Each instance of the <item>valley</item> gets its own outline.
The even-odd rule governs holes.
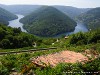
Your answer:
[[[18,21],[25,16],[17,14],[16,14],[18,17],[19,18],[11,21],[9,21],[9,25],[7,26],[10,26],[14,28],[16,28],[20,27],[23,32],[25,32],[27,31],[23,29],[23,24]]]
[[[0,75],[90,75],[99,75],[100,73],[100,26],[99,22],[100,18],[100,9],[99,7],[93,8],[79,8],[71,6],[55,5],[48,6],[46,5],[6,5],[0,4],[0,55]]]
[[[77,26],[76,26],[74,31],[73,32],[69,32],[63,33],[52,37],[60,37],[62,35],[67,35],[75,33],[82,31],[83,32],[87,32],[88,30],[86,26],[87,25],[82,24],[84,23],[78,22],[77,21]],[[7,26],[10,26],[14,28],[15,28],[18,27],[16,28],[20,27],[23,32],[27,32],[26,31],[23,27],[23,24],[18,21],[25,16],[17,14],[16,14],[18,17],[19,18],[11,21],[9,21],[9,25]],[[16,24],[16,25],[15,26],[15,24]]]
[[[3,24],[8,25],[10,23],[7,21],[13,20],[19,18],[17,16],[10,12],[0,7],[0,24]]]

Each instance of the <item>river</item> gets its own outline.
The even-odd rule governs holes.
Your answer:
[[[11,21],[9,21],[9,25],[7,26],[10,26],[14,28],[17,27],[17,28],[20,27],[23,32],[25,32],[27,31],[23,29],[23,24],[18,21],[25,16],[17,14],[16,14],[18,17],[19,18]],[[85,25],[79,22],[77,22],[77,26],[76,26],[74,31],[72,32],[63,33],[63,35],[67,35],[75,33],[82,31],[83,32],[87,32],[88,30]],[[58,37],[62,35],[60,34],[58,35],[54,36],[57,37]]]
[[[27,31],[23,29],[23,24],[18,21],[25,16],[17,14],[16,14],[18,17],[19,18],[11,21],[9,21],[9,25],[7,26],[10,26],[14,28],[16,28],[20,27],[23,32],[25,32]]]
[[[65,36],[76,33],[81,31],[82,32],[88,32],[88,30],[86,26],[82,23],[81,22],[77,22],[77,26],[76,26],[74,31],[73,32],[69,32],[61,34],[54,36],[55,38],[60,37],[62,36],[60,35],[67,35]]]
[[[76,33],[82,31],[83,32],[87,32],[88,30],[86,26],[82,23],[81,22],[77,22],[77,27],[76,25],[75,29],[73,33]]]

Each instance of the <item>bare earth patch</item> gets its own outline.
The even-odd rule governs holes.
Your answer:
[[[81,62],[88,61],[88,57],[87,57],[80,53],[78,53],[71,51],[62,51],[58,53],[51,54],[40,56],[36,58],[32,58],[31,60],[33,61],[31,62],[39,65],[42,65],[42,67],[44,62],[47,66],[48,65],[55,66],[60,63],[72,63]]]

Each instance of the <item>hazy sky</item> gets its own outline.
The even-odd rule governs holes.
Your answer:
[[[72,6],[81,8],[92,7],[100,7],[100,0],[0,0],[0,4],[5,4],[9,5],[14,4],[32,4],[45,5],[61,5]]]

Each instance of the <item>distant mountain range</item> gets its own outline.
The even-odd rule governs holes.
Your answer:
[[[43,6],[44,5],[4,5],[0,4],[0,8],[1,7],[15,14],[19,14],[26,15],[31,14],[29,13],[33,12],[39,8]],[[52,6],[54,7],[61,11],[70,17],[70,18],[75,19],[76,16],[80,15],[80,14],[88,11],[89,10],[91,9],[89,8],[78,8],[69,6],[65,6],[55,5],[56,6]]]
[[[24,24],[24,28],[28,31],[27,32],[40,36],[54,36],[61,33],[69,32],[74,30],[77,23],[73,20],[71,19],[66,15],[59,10],[53,7],[49,6],[44,6],[42,7],[34,12],[33,12],[30,14],[21,19],[20,22],[22,22]]]
[[[0,8],[1,7],[15,14],[17,14],[28,15],[30,13],[34,11],[40,7],[42,6],[40,5],[4,5],[0,4]]]
[[[81,14],[86,12],[92,8],[78,8],[70,6],[56,6],[58,5],[54,6],[56,8],[61,11],[67,15],[71,18],[74,19]]]
[[[18,18],[17,16],[10,12],[0,7],[0,23],[7,25],[10,23],[8,21]]]

